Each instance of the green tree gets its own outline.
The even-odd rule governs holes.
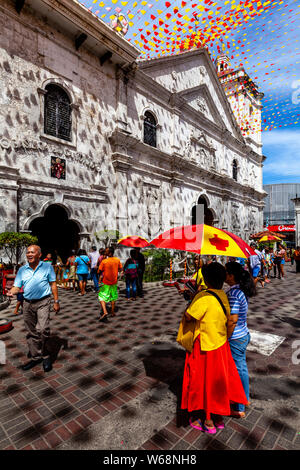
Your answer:
[[[116,244],[117,242],[122,236],[120,232],[116,230],[108,230],[107,229],[97,232],[94,233],[97,242],[101,242],[103,243],[105,248],[113,244]]]
[[[8,257],[10,265],[17,264],[25,249],[29,246],[33,244],[38,244],[38,238],[29,234],[16,232],[2,232],[0,235],[0,250]]]
[[[151,277],[152,280],[162,280],[164,276],[165,269],[170,267],[170,263],[171,255],[169,250],[161,249],[150,249],[142,252],[148,262],[146,269],[145,278]]]

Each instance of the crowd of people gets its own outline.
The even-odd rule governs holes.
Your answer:
[[[98,294],[100,304],[102,309],[102,314],[99,319],[106,322],[108,316],[106,304],[111,302],[111,315],[115,316],[115,303],[118,298],[118,291],[117,287],[118,279],[123,278],[126,284],[126,296],[127,300],[135,301],[138,296],[143,298],[143,279],[145,268],[145,259],[139,248],[132,249],[128,258],[123,267],[120,259],[114,255],[114,248],[110,247],[97,250],[97,246],[92,246],[89,254],[83,249],[79,249],[77,253],[72,249],[70,255],[64,264],[57,252],[49,253],[41,260],[49,265],[52,265],[54,271],[56,283],[59,288],[76,292],[83,297],[87,292],[87,285],[88,281],[92,281],[93,290]],[[23,309],[23,287],[17,295],[17,301],[14,313],[17,314]]]

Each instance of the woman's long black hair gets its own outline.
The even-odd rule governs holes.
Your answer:
[[[252,277],[249,272],[244,269],[239,263],[235,262],[228,262],[225,266],[227,273],[233,275],[236,283],[240,285],[240,289],[243,291],[246,297],[252,297],[256,295],[256,288]]]

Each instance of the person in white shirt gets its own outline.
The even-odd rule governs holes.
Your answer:
[[[97,268],[99,256],[98,250],[97,250],[96,246],[92,246],[91,250],[92,250],[88,255],[91,263],[90,268],[91,266],[90,275],[92,280],[93,280],[95,292],[98,292],[99,290],[99,280],[97,272]]]

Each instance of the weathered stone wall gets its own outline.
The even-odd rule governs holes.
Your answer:
[[[34,14],[26,4],[19,17],[14,9],[13,2],[1,0],[0,31],[0,198],[0,230],[15,229],[28,230],[31,221],[42,215],[50,204],[58,204],[66,208],[69,218],[77,222],[86,245],[89,236],[92,242],[95,233],[105,229],[118,229],[122,235],[137,234],[150,238],[172,226],[190,222],[191,209],[204,193],[217,225],[244,236],[262,225],[261,204],[256,195],[262,191],[259,163],[228,141],[228,135],[237,134],[230,114],[224,107],[224,95],[216,90],[216,81],[203,58],[198,56],[187,65],[180,64],[174,74],[174,67],[166,67],[162,73],[155,65],[141,74],[127,76],[108,61],[102,67],[97,57],[83,47],[76,51],[73,41],[44,19]],[[72,103],[72,143],[44,135],[44,91],[48,83],[57,83],[65,89]],[[157,149],[143,144],[143,116],[146,110],[152,111],[157,119]],[[51,178],[50,165],[52,156],[66,160],[66,180]],[[228,130],[216,133],[206,120],[219,124],[222,120]],[[234,158],[238,164],[238,183],[232,182],[232,164]],[[197,121],[197,113],[202,113],[202,121]],[[179,100],[171,101],[177,92]],[[195,91],[200,84],[203,88]]]
[[[92,54],[85,50],[77,53],[71,40],[35,15],[25,6],[19,18],[10,2],[2,2],[0,37],[0,90],[0,131],[1,165],[18,169],[21,179],[29,180],[36,189],[42,181],[45,195],[27,191],[21,184],[21,193],[19,211],[20,229],[28,229],[26,222],[30,215],[39,213],[44,204],[52,197],[53,202],[59,201],[70,209],[74,218],[80,220],[85,231],[93,233],[96,226],[105,225],[105,216],[112,217],[112,205],[86,201],[79,203],[65,199],[65,187],[72,188],[73,193],[82,194],[80,190],[89,190],[94,186],[106,186],[111,194],[115,185],[115,179],[109,156],[110,149],[107,137],[114,125],[116,104],[115,85],[115,70],[113,66],[100,67],[99,60]],[[47,83],[58,83],[66,90],[75,106],[72,111],[72,143],[44,135],[43,103],[44,97],[40,90],[44,90]],[[51,156],[66,159],[66,179],[61,181],[50,177]],[[13,197],[5,205],[13,206],[15,201]]]

